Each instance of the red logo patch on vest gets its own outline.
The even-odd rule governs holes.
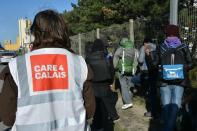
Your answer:
[[[43,55],[36,55],[30,56],[31,67],[32,73],[33,90],[34,92],[41,91],[57,90],[64,89],[68,89],[68,68],[67,57],[66,55],[54,54],[45,54]]]

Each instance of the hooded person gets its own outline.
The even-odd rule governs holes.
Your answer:
[[[156,118],[157,111],[156,107],[157,91],[156,87],[157,77],[157,69],[155,68],[149,68],[153,66],[151,64],[149,61],[146,56],[146,53],[150,53],[150,55],[149,55],[153,61],[155,60],[156,56],[156,44],[153,43],[150,37],[145,37],[143,42],[143,46],[140,49],[140,51],[138,61],[140,66],[141,76],[141,83],[143,90],[143,95],[145,95],[146,105],[147,112],[144,113],[144,116],[149,117]],[[155,62],[153,62],[153,63],[156,67]]]
[[[92,47],[92,52],[86,56],[86,61],[90,66],[93,71],[94,76],[92,80],[94,92],[96,100],[96,111],[95,113],[93,122],[92,127],[93,130],[108,130],[109,125],[107,124],[111,123],[112,124],[113,123],[108,121],[112,121],[115,122],[120,119],[119,118],[115,107],[118,97],[116,92],[112,92],[111,88],[110,88],[113,82],[114,74],[114,70],[112,61],[112,57],[109,56],[106,44],[103,40],[99,39],[96,39],[93,44]]]
[[[122,109],[127,109],[133,106],[132,99],[133,94],[131,93],[130,88],[133,87],[134,87],[134,85],[131,81],[132,76],[134,75],[136,70],[137,70],[137,63],[138,51],[135,49],[134,44],[130,39],[126,38],[122,38],[119,44],[119,47],[115,52],[113,60],[113,64],[116,71],[118,75],[118,78],[120,82],[121,91],[123,103]]]
[[[162,44],[161,43],[159,47],[157,50],[158,54],[158,58],[156,62],[160,69],[159,71],[160,77],[160,89],[162,108],[162,113],[164,123],[163,126],[162,131],[172,131],[174,130],[177,114],[182,103],[182,98],[184,90],[187,86],[188,74],[187,76],[188,71],[192,68],[192,60],[188,46],[186,44],[182,43],[179,37],[179,27],[175,25],[168,25],[165,30],[166,36],[166,38]],[[149,55],[148,52],[147,55]]]
[[[140,49],[138,61],[140,66],[140,70],[145,73],[148,72],[148,67],[147,63],[145,59],[145,54],[148,49],[150,53],[151,52],[152,52],[156,50],[156,45],[154,44],[150,38],[146,37],[147,38],[144,38],[143,44]]]

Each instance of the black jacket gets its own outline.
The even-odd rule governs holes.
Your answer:
[[[112,58],[106,58],[104,51],[96,51],[94,52],[93,52],[87,56],[86,57],[86,61],[90,66],[93,72],[94,76],[92,80],[93,87],[94,91],[94,95],[97,97],[106,97],[108,95],[110,88],[109,88],[110,86],[113,82],[114,74],[114,70],[112,60]]]
[[[107,58],[105,55],[104,51],[95,51],[97,52],[92,52],[91,54],[86,57],[86,61],[90,66],[93,71],[94,75],[93,80],[93,82],[98,82],[102,83],[109,82],[111,84],[113,81],[114,74],[114,70],[112,62],[112,58]]]

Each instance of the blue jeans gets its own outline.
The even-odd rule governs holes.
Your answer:
[[[174,85],[168,85],[164,87],[160,87],[160,92],[162,105],[164,106],[170,104],[174,104],[178,105],[179,109],[181,107],[183,92],[184,92],[184,88],[182,86]]]
[[[180,86],[176,85],[168,85],[164,87],[160,87],[161,101],[163,106],[162,110],[162,114],[164,122],[163,128],[162,131],[172,131],[174,130],[177,114],[181,106],[182,98],[184,90],[184,88]]]
[[[140,78],[141,80],[140,75],[142,74],[138,73],[139,74],[135,75],[131,78],[131,82],[135,85],[140,86],[141,84],[141,82]]]

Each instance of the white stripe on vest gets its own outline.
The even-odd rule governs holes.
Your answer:
[[[9,67],[14,80],[18,87],[18,96],[17,107],[16,120],[14,125],[12,131],[74,131],[88,131],[89,129],[86,122],[86,114],[85,109],[83,103],[84,103],[82,95],[83,84],[87,77],[87,67],[84,59],[80,56],[75,55],[64,49],[58,48],[42,48],[44,49],[39,49],[18,57],[14,59],[9,63]]]

